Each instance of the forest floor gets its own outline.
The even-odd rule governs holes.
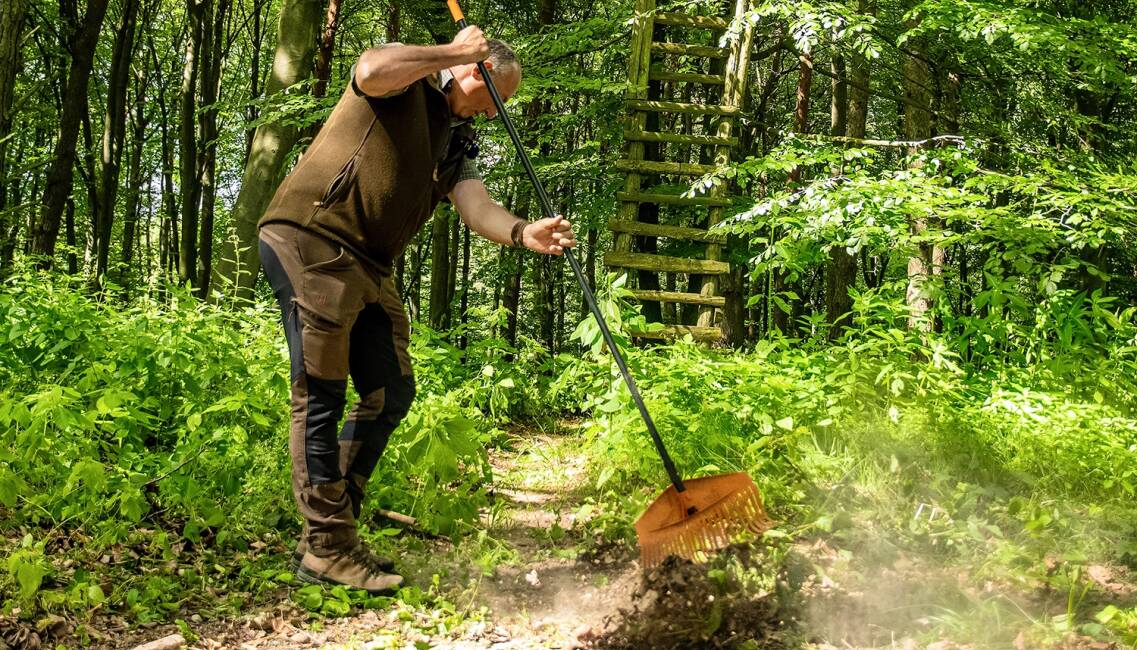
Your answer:
[[[512,432],[510,443],[490,453],[494,469],[493,506],[482,514],[482,527],[454,543],[405,530],[391,541],[408,584],[419,588],[372,609],[355,607],[341,617],[313,614],[297,604],[298,584],[282,585],[256,608],[234,616],[186,606],[179,613],[182,624],[131,626],[110,615],[84,625],[92,648],[133,648],[165,638],[169,647],[271,649],[314,647],[344,649],[410,648],[498,649],[573,648],[885,648],[944,650],[1058,648],[1102,650],[1121,647],[1074,634],[1040,646],[1023,635],[1030,626],[1068,610],[1071,594],[1057,590],[1040,590],[976,576],[974,566],[904,552],[873,532],[870,522],[850,522],[848,528],[863,528],[861,535],[804,536],[730,548],[708,566],[672,561],[645,574],[629,537],[606,542],[595,523],[603,515],[574,423],[561,422],[550,430],[522,429]],[[1083,570],[1095,596],[1120,605],[1137,603],[1137,579],[1123,566],[1088,565]],[[278,554],[284,571],[289,549],[287,539],[267,542],[264,551]],[[69,648],[76,639],[39,629],[48,648],[53,642]],[[9,630],[0,639],[20,648],[20,637]],[[188,640],[177,646],[178,633]]]

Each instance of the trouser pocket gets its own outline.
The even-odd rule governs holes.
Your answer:
[[[299,308],[305,369],[309,375],[323,379],[343,379],[348,377],[350,332],[356,318],[363,307],[362,270],[354,256],[343,247],[320,236],[304,231],[297,231],[298,254],[303,265],[300,275],[300,284],[294,301]]]

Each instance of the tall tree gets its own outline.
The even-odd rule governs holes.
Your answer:
[[[16,75],[21,65],[20,47],[23,37],[23,25],[26,8],[26,0],[5,0],[0,6],[0,273],[2,273],[10,261],[13,253],[16,230],[13,226],[19,223],[8,209],[7,155],[9,136],[11,132],[13,103]]]
[[[851,322],[850,311],[853,304],[848,290],[856,283],[856,257],[848,252],[845,246],[835,242],[829,250],[829,259],[826,270],[826,314],[830,327],[828,334],[831,339],[836,339]],[[831,64],[832,77],[831,90],[831,135],[840,137],[848,134],[850,123],[850,114],[854,113],[851,99],[848,92],[847,69],[845,58],[839,54],[834,54]],[[862,120],[859,129],[862,139],[864,128],[864,114],[858,105],[858,118]],[[860,92],[854,89],[854,94]]]
[[[200,71],[207,12],[212,0],[186,0],[186,8],[189,36],[187,41],[179,103],[179,191],[181,202],[181,235],[178,262],[178,278],[180,283],[197,285],[198,225],[201,191],[197,129],[197,88]]]
[[[98,190],[98,206],[95,213],[96,217],[95,239],[96,261],[95,276],[100,279],[106,275],[107,271],[123,149],[125,140],[127,112],[126,100],[130,79],[130,68],[134,53],[136,19],[140,0],[123,0],[115,26],[104,119]]]
[[[903,55],[904,108],[903,113],[904,135],[909,142],[915,143],[927,141],[931,137],[932,79],[925,40],[921,38],[908,40],[908,49]],[[940,272],[935,259],[943,254],[931,243],[924,240],[929,224],[929,216],[922,214],[911,218],[909,226],[912,236],[917,239],[917,251],[909,257],[907,269],[908,284],[906,300],[910,310],[909,327],[930,330],[933,324],[929,312],[932,306],[930,275]],[[909,149],[909,154],[915,158],[922,145],[914,144]],[[918,160],[914,160],[913,165],[919,166]]]
[[[201,105],[198,122],[202,155],[200,170],[201,200],[200,225],[198,237],[198,250],[200,257],[199,270],[196,285],[201,296],[208,296],[211,282],[217,184],[216,177],[218,138],[218,100],[220,95],[221,73],[223,66],[223,48],[225,41],[225,25],[228,20],[231,0],[216,0],[211,16],[206,16],[203,38],[203,57],[200,84]]]
[[[76,155],[76,146],[82,120],[88,108],[87,92],[96,47],[107,9],[108,0],[89,0],[83,16],[69,41],[71,58],[58,135],[44,191],[41,212],[32,234],[32,253],[38,256],[37,265],[45,269],[52,266],[61,219],[67,198],[71,195],[72,176]]]
[[[250,297],[259,271],[259,254],[257,248],[257,224],[283,177],[284,162],[299,136],[299,128],[284,122],[277,121],[258,125],[244,171],[240,190],[230,215],[236,232],[225,238],[217,274],[219,278],[234,285],[240,297]],[[267,96],[273,96],[310,77],[324,3],[317,0],[284,0],[280,13],[277,32],[277,44],[272,71],[266,90]]]

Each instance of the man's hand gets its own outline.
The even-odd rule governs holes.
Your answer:
[[[490,56],[490,50],[488,42],[481,29],[474,25],[470,25],[458,32],[451,44],[456,49],[456,55],[461,58],[461,63],[475,63],[484,61]]]
[[[563,254],[564,249],[575,245],[575,240],[571,225],[562,215],[551,218],[544,218],[526,225],[522,235],[522,241],[525,246],[535,252],[558,255]]]

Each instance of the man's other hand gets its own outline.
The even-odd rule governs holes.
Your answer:
[[[524,228],[522,241],[526,247],[536,252],[561,255],[565,248],[570,248],[576,243],[570,222],[559,215],[551,218],[544,218],[529,224]]]
[[[463,59],[462,63],[476,63],[486,60],[490,54],[489,44],[481,29],[474,25],[470,25],[458,32],[452,42],[458,51],[458,55]]]

